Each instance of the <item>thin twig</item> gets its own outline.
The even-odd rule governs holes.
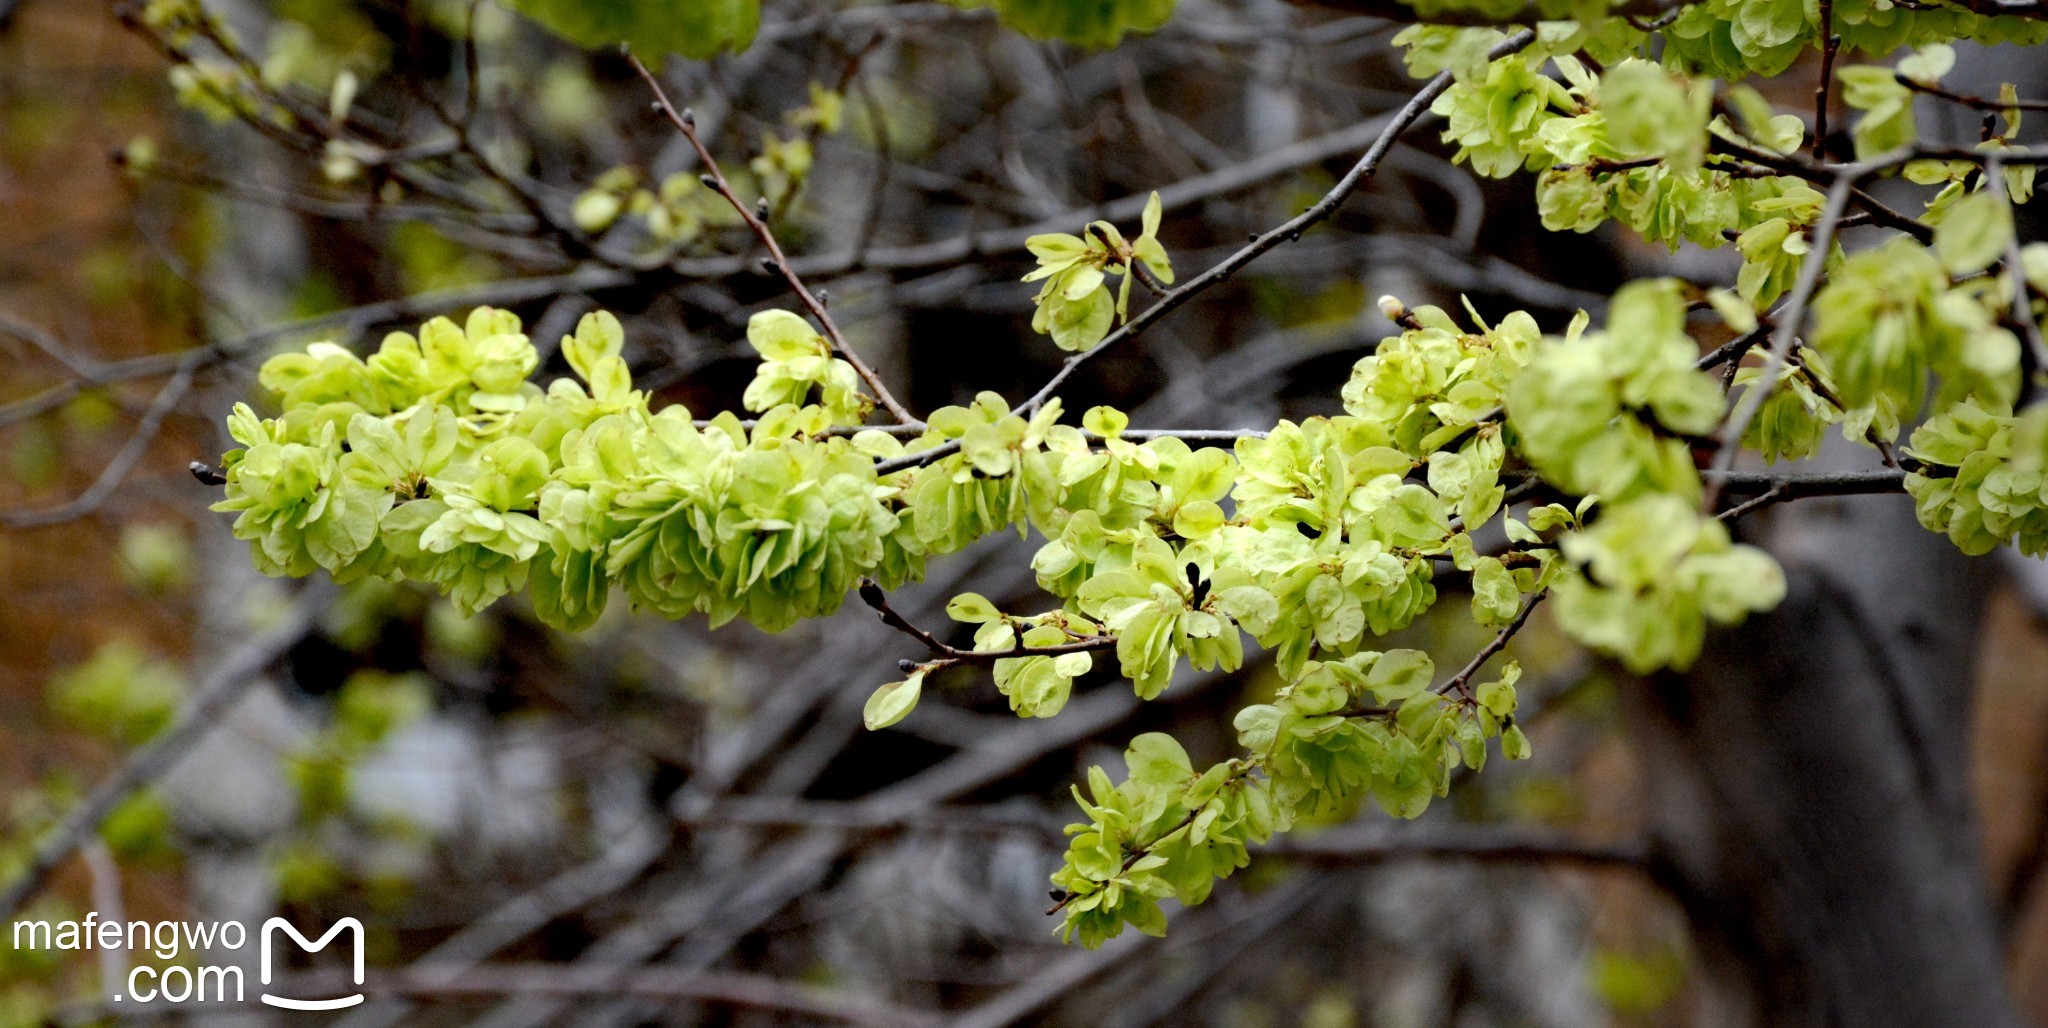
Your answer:
[[[1905,153],[1859,165],[1812,165],[1796,157],[1774,154],[1719,135],[1710,138],[1710,145],[1718,153],[1735,156],[1788,176],[1798,178],[1817,185],[1831,185],[1840,173],[1852,167],[1863,168],[1862,174],[1868,174],[1910,160],[1912,155]],[[1924,244],[1932,240],[1932,227],[1885,204],[1859,187],[1850,194],[1857,205],[1870,214],[1873,223],[1906,232]]]
[[[1822,62],[1815,91],[1815,111],[1814,134],[1811,150],[1815,161],[1824,158],[1831,102],[1833,67],[1842,38],[1835,33],[1831,0],[1818,0],[1818,29],[1822,42]]]
[[[963,649],[946,644],[932,633],[915,625],[891,607],[883,590],[873,579],[862,578],[858,592],[864,603],[876,611],[885,624],[918,640],[938,659],[917,665],[929,671],[961,664],[988,664],[997,660],[1036,656],[1053,656],[1115,648],[1119,638],[1108,634],[1083,638],[1071,642],[1047,646],[1026,646],[1020,642],[1002,651],[979,651]]]
[[[2037,375],[2048,375],[2048,341],[2044,341],[2042,330],[2032,313],[2028,282],[2022,260],[2017,233],[2008,233],[2004,259],[2007,269],[2013,280],[2014,292],[2011,314],[2029,348]],[[2002,163],[1994,152],[1986,162],[1984,172],[1987,186],[2000,201],[2009,203]]]
[[[1858,180],[1868,170],[1866,165],[1853,165],[1838,172],[1812,239],[1812,247],[1806,256],[1786,307],[1773,332],[1772,344],[1757,384],[1743,393],[1720,432],[1714,470],[1724,473],[1731,469],[1748,426],[1773,388],[1798,336],[1832,246],[1837,226]],[[1707,482],[1703,509],[1711,513],[1717,505],[1721,487],[1719,479]]]
[[[1780,482],[1761,494],[1715,515],[1715,519],[1732,522],[1758,509],[1782,501],[1788,497],[1788,488]]]
[[[900,423],[917,423],[921,421],[897,400],[875,372],[849,346],[832,316],[794,270],[771,229],[751,207],[739,198],[697,132],[693,115],[674,107],[660,83],[639,59],[628,50],[624,54],[655,97],[655,106],[682,134],[696,152],[705,169],[705,179],[738,213],[769,253],[766,263],[780,273],[803,305],[822,327],[836,355],[849,363],[874,394],[877,401]]]
[[[1951,91],[1938,85],[1919,81],[1900,73],[1895,73],[1895,79],[1910,89],[1981,111],[2001,112],[2009,110],[2048,111],[2048,100],[2029,100],[2016,98],[2010,102]]]
[[[0,528],[17,530],[48,527],[73,521],[95,512],[121,484],[140,461],[160,433],[164,420],[189,391],[195,371],[190,365],[180,368],[160,390],[129,438],[103,469],[93,483],[74,499],[54,507],[22,511],[0,512]]]
[[[1534,610],[1548,594],[1545,587],[1529,595],[1512,621],[1501,629],[1492,640],[1482,647],[1460,671],[1436,690],[1440,695],[1455,691],[1467,700],[1473,700],[1469,682],[1490,658],[1502,651],[1508,643],[1526,624]]]
[[[1434,77],[1397,112],[1344,177],[1318,201],[1293,219],[1256,237],[1222,261],[1160,296],[1157,301],[1091,348],[1068,357],[1054,375],[1016,410],[1028,417],[1052,397],[1075,371],[1105,350],[1135,336],[1201,292],[1231,277],[1235,272],[1281,244],[1298,239],[1303,232],[1331,215],[1378,167],[1400,136],[1427,112],[1432,102],[1452,84],[1449,71]],[[876,472],[882,474],[925,465],[959,450],[958,440],[926,450],[877,463]],[[1534,32],[1524,29],[1497,45],[1488,54],[1493,60],[1516,53],[1534,41]]]

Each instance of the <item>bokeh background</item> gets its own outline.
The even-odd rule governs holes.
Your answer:
[[[0,650],[0,883],[30,870],[38,840],[198,694],[220,700],[167,771],[149,776],[13,916],[318,922],[355,915],[367,924],[372,1002],[328,1020],[347,1025],[911,1023],[1243,1026],[1720,1025],[1772,1020],[1830,989],[1956,975],[2048,1018],[2048,573],[2013,559],[1964,560],[1914,526],[1904,497],[1812,501],[1745,524],[1794,570],[1794,601],[1733,637],[1691,677],[1639,683],[1575,651],[1538,618],[1517,641],[1537,758],[1489,768],[1413,824],[1368,811],[1274,848],[1156,941],[1130,935],[1094,952],[1056,945],[1044,906],[1074,783],[1143,730],[1170,729],[1201,759],[1231,752],[1230,712],[1275,683],[1259,660],[1237,675],[1184,675],[1149,705],[1099,671],[1058,719],[1018,721],[980,669],[956,669],[894,730],[864,732],[860,705],[915,647],[858,609],[778,635],[612,613],[580,638],[543,630],[517,600],[468,620],[414,587],[264,581],[185,467],[228,446],[220,421],[268,353],[322,339],[354,346],[484,302],[517,310],[544,353],[589,309],[621,315],[638,382],[702,415],[735,407],[752,370],[745,318],[789,299],[703,194],[673,205],[686,230],[665,241],[632,211],[595,237],[574,225],[579,197],[698,170],[620,56],[581,50],[494,4],[438,0],[213,0],[278,92],[320,113],[343,73],[359,81],[354,151],[309,132],[264,133],[181,105],[166,53],[106,5],[86,0],[0,0]],[[956,6],[768,0],[759,42],[739,56],[667,62],[661,76],[748,190],[810,164],[777,223],[863,352],[920,412],[992,389],[1017,400],[1051,375],[1061,354],[1030,330],[1023,226],[1076,230],[1104,202],[1167,193],[1166,245],[1187,275],[1320,196],[1414,89],[1389,43],[1398,23],[1267,0],[1184,0],[1166,28],[1104,52],[1036,42]],[[1076,376],[1066,408],[1115,403],[1143,427],[1238,428],[1333,411],[1350,365],[1390,331],[1373,298],[1530,313],[1552,331],[1633,276],[1733,280],[1725,255],[1648,248],[1626,233],[1545,234],[1524,181],[1483,182],[1452,166],[1426,124],[1334,218]],[[0,950],[0,1024],[93,1023],[118,1015],[103,985],[149,954],[28,954]],[[925,625],[958,590],[1029,605],[1031,543],[1007,537],[937,562],[900,605]],[[1971,51],[1951,85],[2048,94],[2038,53]],[[1464,655],[1484,638],[1450,601],[1396,643]],[[284,1015],[254,1007],[190,1004],[154,1016],[201,1024],[267,1024]],[[1810,109],[1813,68],[1798,66],[1770,88],[1788,110]],[[814,84],[844,95],[837,125],[802,120]],[[1827,986],[1788,970],[1813,953],[1837,954]]]

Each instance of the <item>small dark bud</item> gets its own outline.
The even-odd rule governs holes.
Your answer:
[[[202,462],[195,461],[188,464],[188,470],[198,481],[205,485],[214,486],[224,485],[227,480],[222,470]]]
[[[829,305],[829,292],[821,288],[815,294],[818,301],[821,307]]]
[[[886,605],[886,595],[878,584],[871,579],[863,578],[860,583],[858,593],[863,602],[879,611]]]
[[[686,107],[680,113],[680,117],[684,124],[694,129],[696,124],[693,109]]]
[[[897,662],[897,667],[900,672],[907,675],[915,672],[919,666],[918,662],[910,659],[902,659]]]
[[[765,256],[760,259],[760,263],[763,269],[769,273],[773,273],[779,270],[779,265],[773,257],[767,257]]]
[[[707,173],[699,176],[700,181],[707,187],[715,190],[719,190],[719,184],[716,177]]]
[[[764,222],[768,220],[771,214],[771,209],[766,197],[765,196],[757,198],[755,208],[756,216]]]

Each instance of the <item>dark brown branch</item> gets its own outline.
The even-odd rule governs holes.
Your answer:
[[[1900,493],[1904,491],[1905,470],[1885,470],[1801,476],[1782,474],[1743,472],[1717,472],[1709,470],[1702,475],[1711,484],[1719,484],[1722,495],[1752,497],[1776,493],[1776,502],[1815,497]]]
[[[1780,319],[1773,330],[1772,345],[1756,386],[1746,391],[1727,416],[1719,436],[1714,468],[1723,474],[1731,468],[1749,424],[1777,383],[1778,373],[1788,360],[1825,266],[1837,228],[1858,179],[1870,170],[1868,165],[1856,165],[1838,171],[1830,189],[1824,209],[1813,234],[1813,247],[1806,256]],[[1711,513],[1717,505],[1722,483],[1711,479],[1706,486],[1703,509]]]
[[[1815,109],[1814,134],[1811,151],[1815,160],[1823,160],[1829,128],[1829,117],[1831,104],[1833,67],[1842,39],[1835,31],[1831,0],[1818,0],[1818,28],[1822,41],[1822,60],[1815,92]]]
[[[1434,691],[1442,695],[1454,691],[1468,701],[1474,699],[1469,683],[1486,662],[1504,649],[1510,640],[1525,626],[1533,611],[1547,595],[1547,587],[1530,594],[1512,621],[1501,629],[1492,640],[1482,647],[1458,673]]]
[[[1816,166],[1794,157],[1777,155],[1722,136],[1710,136],[1710,146],[1716,153],[1740,158],[1783,175],[1802,179],[1812,184],[1823,186],[1831,185],[1839,172],[1851,166],[1826,164]],[[1924,244],[1932,241],[1932,227],[1885,204],[1861,188],[1854,188],[1850,194],[1857,206],[1869,214],[1873,223],[1905,232]],[[1890,166],[1891,161],[1873,163],[1865,167],[1869,173]]]
[[[1050,646],[1025,646],[1020,642],[1005,650],[981,651],[961,649],[945,643],[930,632],[914,625],[891,607],[883,590],[873,579],[862,578],[859,588],[860,599],[877,612],[885,624],[917,639],[938,659],[920,663],[905,661],[930,671],[961,664],[989,664],[997,660],[1035,656],[1053,656],[1114,648],[1119,640],[1113,635],[1101,635]]]
[[[1935,84],[1918,81],[1903,74],[1895,73],[1895,79],[1912,90],[1978,110],[1992,112],[2001,112],[2009,110],[2048,111],[2048,100],[2033,100],[2019,99],[2009,102],[1952,91]]]
[[[705,182],[718,192],[738,213],[770,254],[767,263],[780,273],[803,305],[823,329],[836,355],[847,362],[873,392],[878,403],[900,423],[916,423],[920,421],[896,399],[879,377],[848,344],[832,316],[794,270],[771,229],[754,209],[738,197],[697,132],[693,114],[675,109],[660,83],[636,56],[626,50],[626,57],[655,96],[655,106],[681,133],[696,152],[705,170]]]

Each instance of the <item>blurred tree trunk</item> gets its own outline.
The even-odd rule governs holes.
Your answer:
[[[1969,789],[1968,733],[1974,658],[1986,569],[1915,525],[1905,500],[1868,498],[1777,510],[1768,543],[1787,568],[1791,590],[1784,607],[1721,638],[1691,674],[1662,676],[1641,692],[1649,815],[1658,873],[1686,909],[1717,999],[1749,1010],[1711,1021],[1787,1026],[1830,1025],[2000,1026],[2024,1024],[2009,997],[1994,908],[1983,877]]]

